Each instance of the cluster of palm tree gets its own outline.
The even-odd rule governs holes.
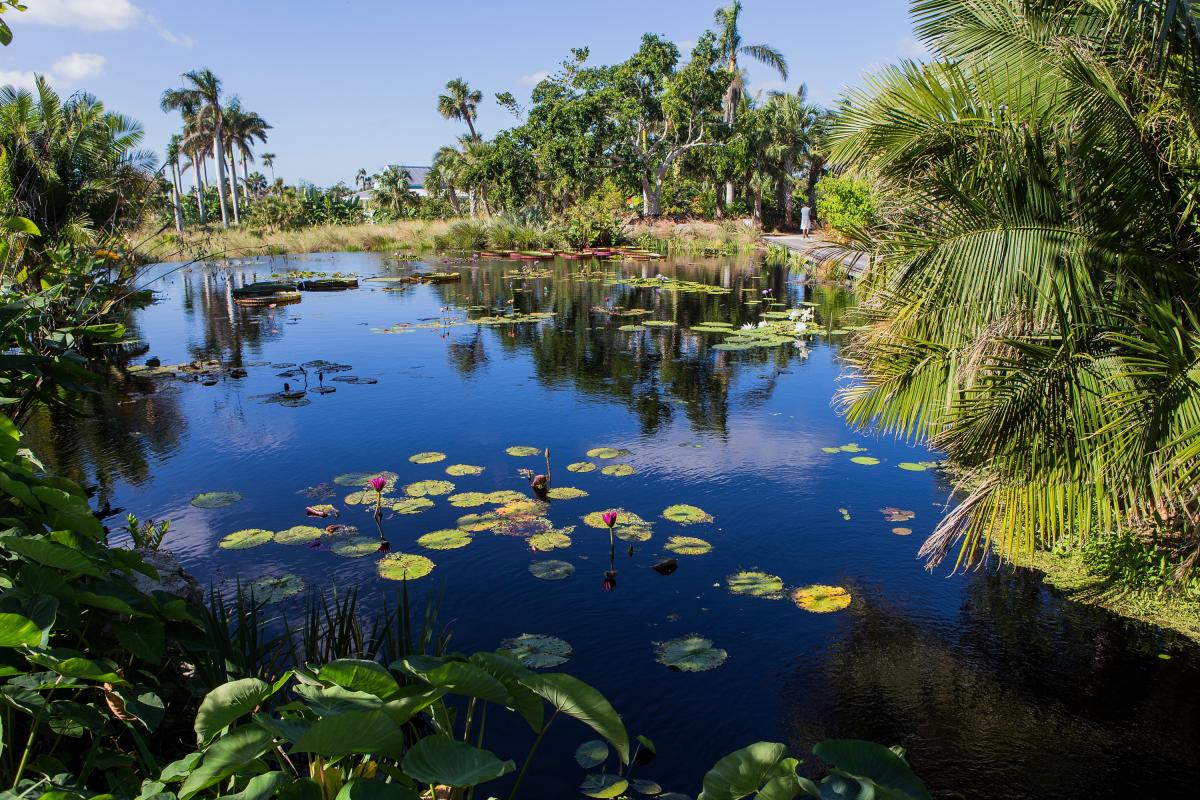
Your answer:
[[[182,229],[184,216],[182,208],[182,172],[192,169],[199,221],[207,224],[207,214],[204,198],[206,185],[210,185],[207,166],[210,156],[215,165],[215,180],[222,225],[241,224],[242,202],[252,194],[249,164],[253,162],[255,143],[265,143],[271,126],[260,115],[243,107],[239,98],[234,96],[227,102],[223,102],[221,81],[211,70],[203,69],[183,73],[184,86],[164,91],[161,100],[163,111],[179,111],[183,118],[183,133],[173,137],[167,148],[167,163],[171,170],[172,196],[177,229]],[[263,165],[273,169],[275,154],[263,153]],[[243,174],[238,175],[238,161]]]
[[[458,138],[457,146],[444,146],[436,152],[426,183],[432,196],[446,200],[456,216],[462,213],[462,195],[466,196],[471,216],[475,216],[479,208],[487,209],[486,187],[483,181],[471,177],[469,168],[479,162],[488,145],[477,132],[474,123],[477,118],[479,104],[482,100],[482,92],[472,89],[462,77],[450,80],[446,85],[446,92],[437,98],[437,110],[444,119],[463,121],[469,131]]]
[[[878,321],[847,350],[859,377],[842,395],[850,419],[860,425],[933,443],[966,471],[958,485],[964,498],[939,524],[922,551],[935,563],[957,548],[960,566],[980,564],[996,551],[1008,556],[1132,529],[1173,554],[1182,578],[1200,557],[1200,198],[1200,27],[1188,4],[1169,0],[913,0],[916,31],[933,56],[927,63],[902,62],[877,74],[845,98],[834,132],[833,159],[873,181],[879,196],[879,222],[855,234],[855,246],[875,259],[861,294]]]

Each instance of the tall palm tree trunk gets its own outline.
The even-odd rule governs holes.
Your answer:
[[[199,223],[204,226],[207,222],[207,218],[204,197],[205,184],[204,177],[205,166],[204,165],[205,160],[199,152],[193,154],[194,174],[194,180],[196,187]]]
[[[213,157],[216,162],[218,195],[223,227],[229,228],[229,217],[227,205],[227,195],[223,140],[221,128],[219,122],[214,126]]]
[[[791,229],[793,225],[794,207],[793,185],[794,155],[789,152],[783,157],[783,175],[780,182],[782,197],[782,204],[784,211],[784,225],[786,229]]]
[[[232,204],[233,220],[235,225],[240,225],[240,205],[236,161],[234,157],[233,146],[231,142],[228,148],[228,172],[229,186]]]
[[[817,218],[816,205],[816,187],[824,167],[824,160],[822,156],[817,155],[813,155],[810,161],[807,190],[808,201],[811,211],[812,218],[815,222]]]
[[[175,221],[175,225],[177,232],[183,232],[183,212],[181,202],[181,184],[177,166],[177,162],[173,160],[170,164],[172,183],[172,202]]]

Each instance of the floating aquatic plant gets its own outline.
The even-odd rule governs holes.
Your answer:
[[[677,323],[667,320],[643,320],[642,325],[650,327],[673,327],[677,326]]]
[[[886,507],[879,510],[883,514],[885,520],[889,522],[904,522],[912,519],[916,516],[914,511],[892,507]]]
[[[458,477],[472,475],[478,475],[484,472],[484,467],[462,464],[456,464],[448,467],[445,470],[448,475]]]
[[[498,650],[515,658],[525,667],[531,669],[545,669],[559,666],[566,662],[572,654],[572,649],[569,643],[559,638],[549,635],[524,633],[519,636],[502,641]]]
[[[680,536],[671,536],[667,541],[665,549],[673,553],[680,555],[701,555],[706,554],[712,550],[712,545],[705,540],[696,537]]]
[[[726,661],[728,655],[725,650],[714,647],[711,640],[696,634],[692,634],[660,643],[654,643],[656,661],[674,671],[685,672],[701,672],[710,670],[720,666]]]
[[[471,532],[476,532],[494,529],[499,526],[505,521],[494,513],[490,512],[483,514],[469,514],[461,517],[457,520],[456,524],[459,529]]]
[[[449,550],[463,548],[472,542],[472,533],[456,528],[457,529],[445,529],[431,532],[423,535],[417,539],[417,544],[431,550]]]
[[[415,482],[404,487],[405,494],[412,497],[440,496],[449,494],[454,491],[455,486],[452,482],[443,480],[424,480]]]
[[[911,535],[913,529],[906,527],[895,527],[891,530],[893,534],[903,536]]]
[[[548,581],[555,581],[562,580],[570,576],[575,570],[574,566],[568,562],[550,559],[552,560],[534,561],[529,566],[529,571],[537,578]]]
[[[662,796],[662,786],[652,780],[644,779],[632,779],[629,781],[631,787],[640,794],[648,796]]]
[[[602,474],[610,476],[616,476],[620,477],[632,475],[636,472],[635,468],[631,465],[623,463],[618,464],[612,464],[604,466],[601,470]]]
[[[629,785],[627,780],[616,774],[606,773],[602,774],[588,774],[579,787],[579,792],[588,797],[604,799],[616,798],[624,796]]]
[[[589,449],[586,454],[589,458],[610,459],[631,455],[631,451],[622,448],[604,447]]]
[[[926,471],[932,463],[930,462],[906,462],[897,463],[898,468],[908,471],[919,472]]]
[[[540,448],[529,446],[509,446],[505,451],[508,455],[516,457],[527,457],[540,455],[542,451]]]
[[[331,380],[354,385],[373,385],[378,383],[378,379],[372,378],[368,378],[350,375],[336,375]]]
[[[867,451],[866,448],[854,443],[843,445],[838,448],[841,451],[854,453]]]
[[[713,517],[700,508],[692,505],[682,504],[678,504],[667,507],[661,515],[666,519],[684,525],[713,522]]]
[[[849,510],[845,508],[839,508],[838,512],[842,515],[843,519],[849,521],[851,517]]]
[[[728,588],[732,593],[770,599],[779,599],[783,596],[784,584],[780,577],[760,571],[740,571],[729,576],[726,580]]]
[[[452,495],[448,497],[448,501],[452,506],[464,508],[469,508],[484,505],[489,502],[488,493],[480,492],[465,492]]]
[[[589,769],[598,766],[607,760],[610,751],[607,744],[601,740],[594,740],[582,743],[575,752],[575,760],[583,769]]]
[[[439,462],[446,459],[446,454],[434,451],[428,451],[415,454],[409,457],[410,462],[418,464],[426,464]]]
[[[614,514],[613,525],[629,525],[647,527],[651,524],[635,513],[616,508],[604,511],[594,511],[582,517],[582,521],[590,527],[603,530],[611,527],[604,519],[606,514]]]
[[[256,579],[249,586],[249,590],[254,599],[259,602],[274,603],[293,597],[304,590],[304,582],[300,576],[291,573],[280,576],[267,576]]]
[[[652,532],[650,526],[625,525],[613,527],[613,535],[618,539],[630,542],[643,542],[652,539]]]
[[[348,558],[358,558],[367,556],[378,552],[380,541],[378,537],[362,535],[354,535],[350,536],[339,536],[331,543],[330,550],[336,555]]]
[[[857,456],[850,459],[853,463],[864,465],[876,465],[880,463],[880,459],[869,456]]]
[[[527,499],[525,495],[520,492],[513,490],[499,490],[491,492],[486,495],[488,503],[500,505],[523,501]]]
[[[588,496],[588,492],[574,487],[557,487],[549,489],[545,495],[551,499],[560,500],[564,500],[580,498]]]
[[[800,608],[815,613],[829,613],[846,608],[851,602],[851,596],[845,588],[825,585],[813,585],[805,587],[801,587],[792,591],[791,598]]]
[[[591,462],[576,462],[568,465],[566,469],[571,472],[580,473],[584,473],[594,471],[597,467],[597,465]]]
[[[434,506],[435,502],[425,497],[418,497],[399,500],[391,504],[391,509],[398,514],[416,514]]]
[[[568,526],[561,529],[553,529],[531,536],[529,540],[530,548],[535,551],[544,552],[556,549],[567,549],[573,544],[570,534],[574,531],[575,526]]]
[[[399,477],[396,473],[384,471],[377,471],[373,472],[359,472],[347,473],[336,476],[332,481],[338,485],[348,487],[366,487],[372,478],[378,476],[382,476],[389,479],[394,482]]]
[[[275,534],[275,541],[284,544],[308,544],[318,540],[324,535],[322,529],[312,526],[302,525],[292,527]]]
[[[626,324],[628,325],[622,325],[617,329],[622,332],[639,332],[647,329],[642,325]]]
[[[338,511],[335,506],[328,504],[314,504],[314,505],[306,507],[305,511],[308,516],[321,518],[338,516]]]
[[[224,537],[219,541],[218,546],[223,549],[247,549],[263,545],[273,540],[275,534],[271,531],[260,529],[244,529],[230,534]]]
[[[821,447],[822,451],[827,454],[836,454],[842,452],[841,447]]]
[[[382,558],[377,565],[377,571],[381,578],[392,580],[414,580],[424,577],[431,573],[435,565],[429,558],[420,555],[401,553],[390,553]]]
[[[243,496],[239,493],[234,491],[214,491],[201,493],[192,498],[191,505],[198,508],[209,509],[219,509],[227,507],[242,500]]]

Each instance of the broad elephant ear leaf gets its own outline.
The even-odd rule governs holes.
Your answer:
[[[628,734],[618,714],[601,693],[589,685],[571,676],[561,673],[531,674],[521,679],[521,684],[540,696],[559,711],[583,722],[609,742],[617,752],[623,763],[629,763],[630,747]]]
[[[410,789],[398,783],[371,779],[357,778],[344,785],[336,796],[335,800],[418,800],[418,796]]]
[[[815,785],[796,776],[797,759],[787,757],[787,746],[778,743],[758,742],[731,753],[719,760],[703,778],[703,788],[698,800],[736,800],[754,795],[765,800],[789,800],[806,793],[819,797]]]
[[[399,663],[405,671],[424,681],[431,686],[445,690],[450,693],[479,698],[506,707],[513,707],[513,702],[509,692],[502,682],[480,667],[470,663],[459,661],[447,661],[429,669],[423,668],[422,663],[411,659],[402,659]]]
[[[422,783],[429,784],[444,784],[454,787],[469,787],[500,777],[514,770],[515,766],[512,761],[502,761],[490,752],[461,741],[436,735],[423,738],[406,753],[402,762],[402,769],[405,774]]]
[[[369,693],[385,700],[399,689],[399,684],[387,669],[376,661],[353,659],[339,659],[322,666],[317,675],[321,681],[333,683],[347,690]]]
[[[247,782],[243,791],[233,794],[222,795],[222,800],[267,800],[273,796],[279,788],[290,782],[293,778],[288,774],[281,771],[270,771],[252,778]],[[157,796],[164,800],[172,796],[168,794],[162,794]]]
[[[255,678],[245,678],[225,683],[215,688],[206,695],[198,710],[194,726],[198,743],[203,748],[222,730],[242,716],[249,713],[271,694],[271,686],[262,680]]]
[[[873,742],[847,739],[818,742],[812,751],[842,776],[867,784],[875,789],[874,796],[880,800],[931,800],[929,792],[902,756],[894,750]]]
[[[354,711],[321,718],[312,724],[300,737],[293,748],[293,752],[308,752],[330,757],[336,757],[352,753],[377,754],[398,759],[403,752],[405,743],[403,731],[383,709],[367,711]]]
[[[520,683],[521,679],[534,673],[522,665],[516,659],[497,653],[484,653],[473,654],[470,658],[471,662],[487,672],[501,682],[508,691],[516,710],[528,723],[534,731],[540,731],[544,721],[544,704],[541,697]]]
[[[257,759],[272,745],[272,734],[259,726],[250,725],[235,729],[212,744],[205,753],[202,761],[188,776],[178,792],[179,800],[187,800],[194,795],[234,774],[251,762]]]

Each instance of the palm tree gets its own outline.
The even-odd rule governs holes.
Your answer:
[[[277,154],[266,152],[261,155],[261,162],[263,166],[270,169],[272,173],[272,181],[275,181],[274,164]]]
[[[166,165],[171,171],[171,197],[176,230],[181,233],[183,229],[183,212],[180,198],[182,193],[179,169],[179,162],[182,144],[182,136],[176,134],[171,137],[166,148]]]
[[[375,177],[372,200],[373,207],[383,210],[388,218],[395,219],[402,217],[407,209],[416,199],[416,195],[411,188],[412,173],[402,167],[390,166]]]
[[[431,196],[448,200],[455,216],[462,215],[458,194],[458,187],[463,186],[463,160],[461,151],[449,146],[445,146],[437,150],[425,182]]]
[[[227,134],[231,148],[236,146],[241,159],[243,181],[249,177],[248,164],[254,162],[253,149],[255,141],[266,144],[267,132],[273,127],[257,113],[243,108],[238,98],[234,97],[225,111],[225,119]]]
[[[905,62],[883,70],[846,98],[834,130],[833,162],[870,178],[881,197],[879,222],[852,234],[854,248],[876,259],[859,292],[875,324],[855,336],[844,355],[862,378],[840,396],[851,423],[932,443],[962,469],[961,502],[941,520],[921,552],[935,563],[959,544],[959,566],[981,564],[991,553],[1016,554],[1129,529],[1166,550],[1184,577],[1200,559],[1200,298],[1200,149],[1200,33],[1187,5],[1170,0],[1016,3],[1006,0],[921,0],[913,5],[917,33],[933,56],[928,64]]]
[[[368,173],[365,168],[359,168],[356,173],[355,180],[356,187],[361,191],[365,190]]]
[[[223,227],[229,226],[227,206],[223,132],[223,109],[221,103],[221,82],[210,69],[188,71],[182,75],[186,85],[180,88],[167,90],[162,94],[161,103],[163,110],[180,110],[191,109],[201,123],[210,127],[212,134],[212,152],[217,165],[217,184]]]
[[[739,26],[739,20],[742,9],[741,0],[734,0],[727,6],[719,8],[714,12],[714,22],[717,27],[717,47],[730,75],[730,81],[723,100],[723,116],[727,126],[733,125],[745,86],[738,62],[738,55],[744,55],[772,68],[786,81],[788,74],[786,59],[779,50],[769,45],[763,44],[748,45],[743,43],[743,39]],[[725,184],[726,204],[732,204],[734,197],[734,183],[730,180]]]
[[[477,108],[482,98],[482,93],[477,90],[471,90],[468,84],[461,78],[456,78],[446,83],[446,94],[439,95],[437,105],[439,113],[446,119],[454,119],[466,121],[472,139],[478,138],[473,122],[477,115]]]
[[[768,146],[768,156],[779,164],[780,170],[779,191],[781,204],[784,210],[784,226],[791,229],[794,219],[794,192],[793,181],[798,159],[807,159],[811,176],[817,157],[814,151],[823,114],[821,109],[807,102],[807,86],[802,84],[795,94],[772,93],[766,103],[771,142]],[[816,164],[815,171],[820,172],[820,165]]]

